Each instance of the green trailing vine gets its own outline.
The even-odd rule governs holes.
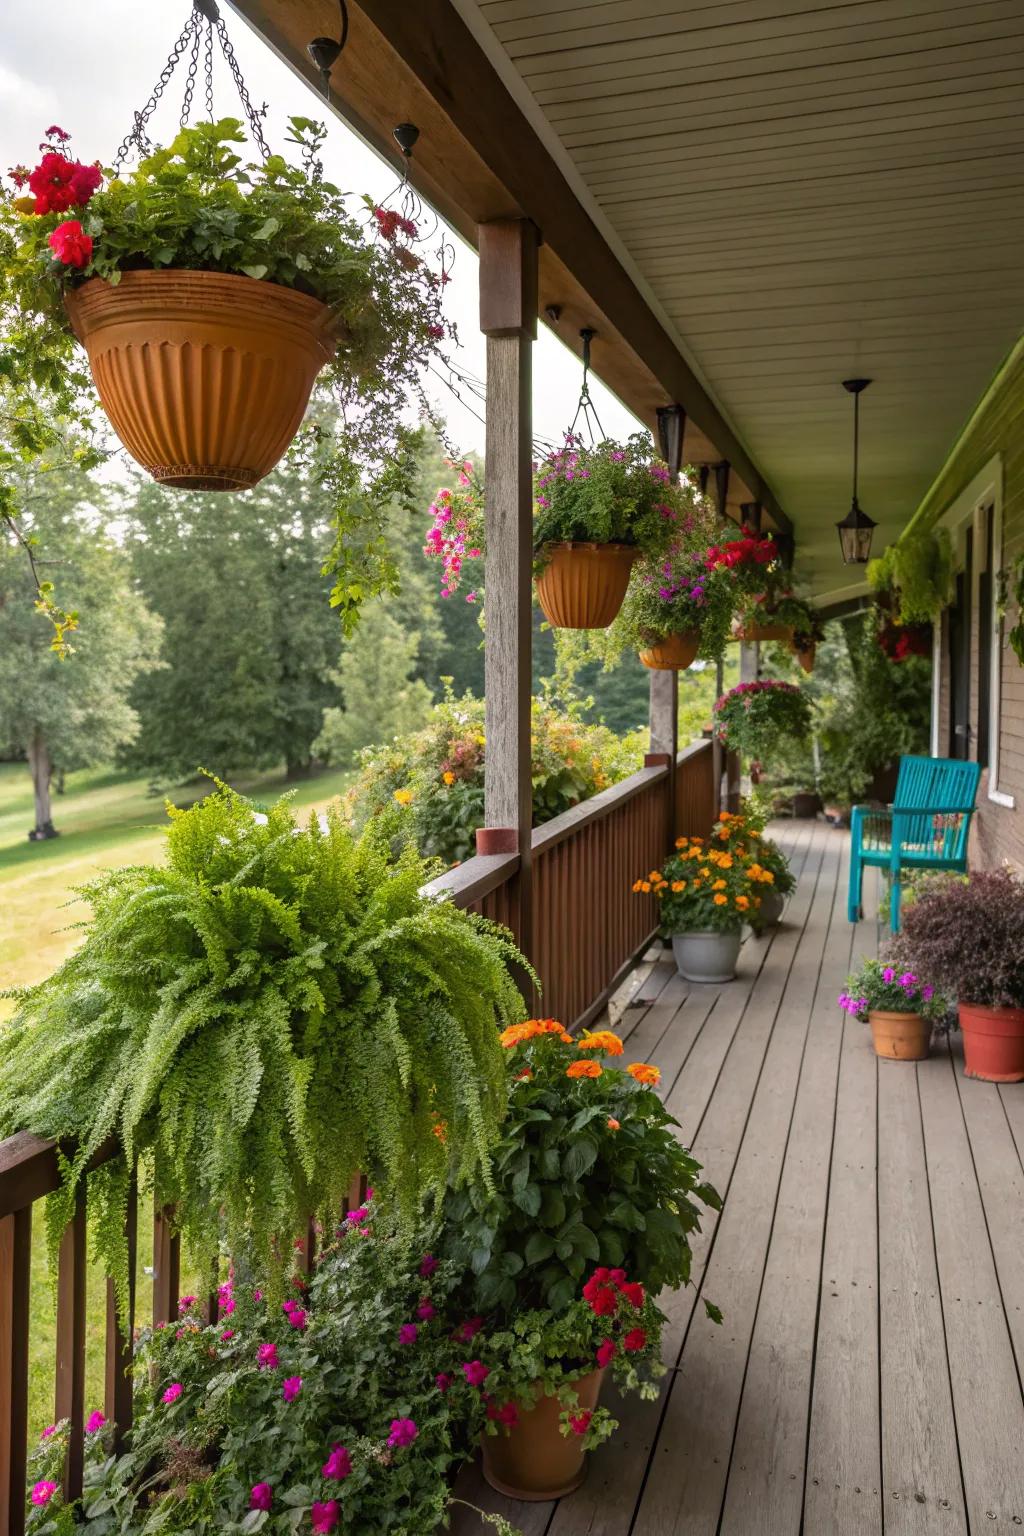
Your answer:
[[[947,529],[914,530],[886,549],[881,557],[868,563],[867,574],[869,584],[875,592],[896,594],[898,602],[898,618],[904,624],[928,622],[937,617],[952,599],[955,570],[955,556],[952,541]]]
[[[1018,555],[1012,566],[1012,572],[1007,575],[1006,587],[1008,596],[1012,587],[1012,597],[1017,609],[1016,623],[1008,632],[1008,640],[1019,662],[1024,666],[1024,555]],[[1001,605],[1005,613],[1005,601],[1001,598]]]
[[[356,839],[334,811],[299,827],[284,799],[264,813],[225,786],[185,813],[170,808],[166,865],[127,868],[105,874],[83,889],[94,910],[81,948],[46,981],[21,993],[18,1013],[0,1038],[0,1135],[25,1130],[60,1139],[68,1154],[48,1222],[51,1245],[58,1241],[91,1158],[111,1136],[119,1146],[114,1160],[87,1180],[90,1218],[97,1253],[125,1299],[128,1267],[124,1231],[128,1171],[138,1157],[154,1168],[154,1199],[174,1208],[187,1248],[198,1267],[214,1265],[223,1238],[231,1251],[249,1238],[271,1281],[289,1260],[292,1241],[313,1214],[334,1221],[354,1173],[367,1172],[406,1222],[447,1180],[489,1179],[489,1156],[505,1110],[506,1086],[498,1032],[525,1011],[508,966],[522,960],[504,929],[420,893],[432,870],[410,849],[395,857],[374,825]]]

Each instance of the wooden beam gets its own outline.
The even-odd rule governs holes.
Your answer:
[[[537,230],[528,220],[514,219],[483,225],[479,231],[480,271],[480,325],[487,339],[487,378],[485,455],[487,468],[485,498],[487,625],[485,641],[485,828],[477,836],[478,853],[488,855],[519,852],[519,868],[512,890],[514,929],[525,952],[532,948],[532,853],[532,775],[531,771],[533,491],[532,452],[532,346],[537,326]]]
[[[597,329],[603,342],[594,370],[643,421],[653,421],[655,408],[666,399],[682,402],[692,423],[714,445],[710,460],[726,457],[780,532],[793,529],[746,450],[601,233],[538,134],[450,0],[421,0],[414,6],[390,0],[350,0],[350,39],[332,77],[332,106],[376,149],[398,162],[391,131],[399,120],[416,122],[422,134],[410,167],[412,183],[471,241],[477,227],[501,218],[526,217],[545,233],[539,272],[538,305],[560,307],[559,334],[569,335],[585,325]],[[232,4],[298,74],[319,90],[321,82],[305,51],[308,41],[337,25],[337,8],[330,0],[230,0]]]

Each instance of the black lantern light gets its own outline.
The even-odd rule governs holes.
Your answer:
[[[853,379],[843,381],[843,388],[854,396],[853,492],[851,507],[847,515],[836,524],[844,563],[849,564],[865,564],[869,560],[873,533],[876,523],[860,508],[857,496],[858,479],[859,425],[859,397],[870,383],[870,379]]]
[[[659,444],[662,457],[669,469],[672,482],[677,482],[681,470],[686,413],[680,404],[657,407],[657,421]]]

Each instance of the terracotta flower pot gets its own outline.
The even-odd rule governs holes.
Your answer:
[[[809,674],[813,672],[816,653],[816,641],[800,649],[794,645],[794,653],[799,665],[805,673]]]
[[[544,615],[553,626],[572,629],[606,628],[617,615],[625,596],[636,551],[630,546],[619,544],[575,543],[554,543],[544,547],[543,554],[547,562],[536,581],[537,596]]]
[[[299,429],[316,376],[334,352],[330,310],[320,301],[282,286],[232,274],[170,270],[126,272],[117,286],[95,278],[65,296],[72,329],[86,349],[100,401],[116,433],[132,457],[163,485],[188,489],[237,491],[251,488],[276,465]]]
[[[556,1396],[544,1396],[530,1409],[520,1415],[518,1424],[507,1432],[500,1430],[496,1436],[484,1435],[482,1439],[483,1473],[489,1485],[505,1496],[526,1501],[545,1501],[567,1495],[579,1487],[585,1477],[585,1453],[577,1435],[562,1435],[560,1421],[563,1405]],[[579,1399],[579,1411],[596,1407],[604,1374],[604,1370],[596,1370],[573,1384]]]
[[[734,627],[732,633],[733,639],[750,643],[756,642],[791,641],[793,632],[791,627],[783,624],[775,624],[751,622]]]
[[[912,1012],[895,1012],[880,1010],[870,1010],[869,1019],[876,1055],[889,1059],[913,1061],[925,1059],[929,1055],[932,1030],[931,1022]]]
[[[649,669],[678,671],[687,669],[695,658],[700,644],[700,631],[687,631],[667,636],[664,640],[638,652],[641,662]]]
[[[958,1009],[960,1026],[963,1034],[966,1075],[992,1082],[1024,1082],[1024,1008],[991,1007],[961,1002]]]

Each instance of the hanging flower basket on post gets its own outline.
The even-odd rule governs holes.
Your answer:
[[[637,551],[625,543],[566,542],[544,544],[542,552],[544,563],[536,578],[537,598],[545,617],[555,627],[577,629],[606,628],[616,617],[624,600]]]

